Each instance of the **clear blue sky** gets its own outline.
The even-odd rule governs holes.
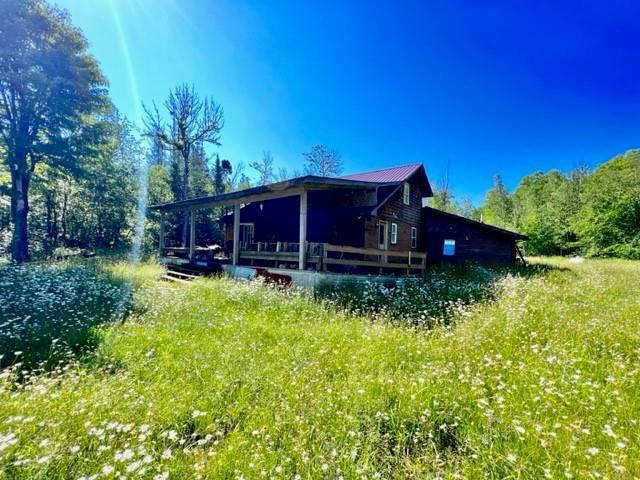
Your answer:
[[[341,151],[347,172],[423,161],[432,181],[439,179],[450,164],[450,179],[459,200],[468,195],[479,202],[496,172],[501,174],[509,187],[514,188],[521,176],[536,170],[567,169],[584,164],[595,165],[626,149],[640,146],[640,3],[635,1],[528,1],[348,2],[205,0],[58,0],[84,32],[110,83],[111,95],[117,107],[134,121],[140,102],[163,101],[171,87],[183,82],[192,83],[200,94],[210,96],[223,106],[226,120],[219,152],[221,157],[246,164],[259,158],[263,150],[270,150],[278,163],[290,169],[301,165],[302,153],[318,142]]]

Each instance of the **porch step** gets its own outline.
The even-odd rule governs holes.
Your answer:
[[[176,270],[172,269],[169,269],[167,273],[169,275],[185,279],[191,280],[197,277],[197,275],[195,275]]]
[[[189,270],[189,274],[181,269],[173,268],[169,268],[166,273],[166,274],[162,276],[162,279],[172,281],[184,283],[189,283],[200,275],[198,271]]]
[[[176,277],[166,274],[161,277],[163,280],[188,284],[190,283],[190,280],[187,280]]]

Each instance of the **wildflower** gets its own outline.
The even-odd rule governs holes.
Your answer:
[[[513,463],[517,460],[517,456],[515,454],[511,453],[508,453],[506,457],[507,461]]]
[[[123,462],[129,460],[133,458],[134,454],[133,450],[129,449],[125,449],[127,450],[116,452],[116,453],[114,458],[116,462],[120,461]]]
[[[162,452],[161,457],[163,459],[169,459],[173,457],[171,448],[167,448]]]

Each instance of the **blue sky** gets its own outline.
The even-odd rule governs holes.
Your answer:
[[[302,153],[316,143],[326,144],[342,153],[346,173],[419,161],[425,164],[431,180],[436,182],[447,169],[458,200],[468,195],[478,203],[498,172],[512,189],[523,175],[537,170],[566,169],[585,164],[593,166],[625,150],[640,146],[640,37],[637,33],[640,3],[632,1],[497,2],[485,1],[317,2],[166,0],[57,0],[71,12],[73,22],[83,30],[110,83],[111,95],[117,107],[134,121],[138,115],[140,102],[163,101],[170,89],[181,82],[192,83],[200,94],[210,96],[224,107],[225,118],[220,155],[234,162],[251,163],[269,149],[279,165],[297,169],[303,161]]]

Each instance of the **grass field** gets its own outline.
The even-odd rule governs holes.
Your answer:
[[[593,259],[576,265],[556,259],[526,275],[486,275],[490,295],[457,294],[458,298],[445,298],[429,318],[443,311],[447,322],[390,321],[365,309],[355,316],[352,301],[322,302],[262,286],[221,279],[199,280],[187,287],[156,282],[157,267],[147,266],[132,277],[124,265],[38,267],[40,270],[0,271],[0,345],[8,365],[0,374],[0,478],[90,479],[115,478],[554,478],[637,478],[640,471],[640,262]],[[466,280],[452,277],[436,280],[465,287]],[[110,296],[110,304],[94,299]]]

